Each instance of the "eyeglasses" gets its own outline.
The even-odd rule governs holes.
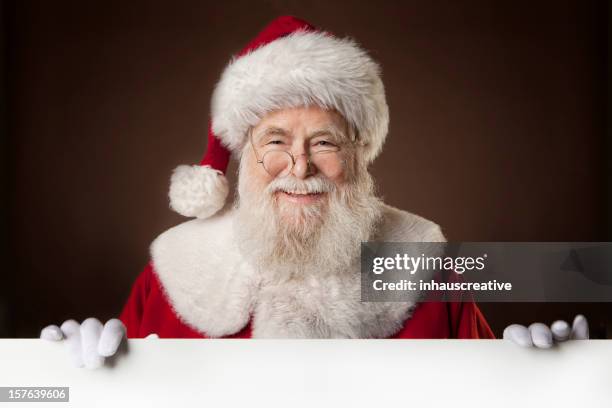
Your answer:
[[[260,159],[252,139],[252,135],[250,133],[249,138],[257,160],[257,163],[262,164],[266,172],[273,177],[286,177],[291,173],[298,159],[289,151],[280,149],[267,150]],[[303,153],[297,157],[306,156],[308,168],[311,171],[313,165],[324,174],[329,177],[339,174],[343,169],[345,162],[341,156],[340,146],[330,145],[329,147],[323,148],[309,154]]]

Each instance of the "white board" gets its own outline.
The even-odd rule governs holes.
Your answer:
[[[528,350],[500,340],[190,340],[130,340],[127,353],[116,360],[114,366],[92,371],[71,367],[62,344],[30,339],[0,339],[0,386],[70,386],[70,403],[54,402],[50,406],[91,407],[132,406],[169,407],[203,406],[215,408],[229,406],[304,407],[488,407],[612,407],[612,340],[572,341],[549,350]],[[22,402],[12,404],[19,407],[48,405]],[[0,402],[0,408],[11,404]]]

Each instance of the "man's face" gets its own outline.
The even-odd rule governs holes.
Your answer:
[[[351,141],[347,123],[341,115],[316,107],[283,109],[266,115],[250,132],[251,140],[242,151],[238,184],[236,235],[242,251],[265,269],[270,276],[287,278],[312,273],[316,274],[329,273],[344,268],[359,255],[360,242],[368,240],[380,215],[380,204],[373,192],[373,181],[367,170],[367,163],[361,160],[360,145]],[[291,152],[294,162],[286,152]]]
[[[347,165],[353,158],[353,150],[349,141],[347,124],[343,117],[335,112],[315,107],[301,107],[280,110],[267,114],[250,132],[251,143],[242,159],[246,161],[242,170],[249,175],[249,189],[251,194],[271,195],[277,210],[285,222],[297,222],[299,217],[315,213],[321,216],[328,205],[331,191],[342,187],[347,181]]]

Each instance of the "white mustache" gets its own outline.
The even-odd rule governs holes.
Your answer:
[[[335,186],[332,182],[327,179],[318,177],[301,180],[291,177],[285,177],[281,178],[275,179],[266,187],[266,191],[269,195],[279,191],[290,193],[305,194],[313,194],[330,192],[334,190]]]

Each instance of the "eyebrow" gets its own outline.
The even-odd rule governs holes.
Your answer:
[[[347,136],[334,125],[331,125],[318,129],[312,132],[307,135],[307,139],[311,139],[317,137],[326,135],[330,135],[335,141],[340,141],[347,137]],[[272,126],[266,128],[262,131],[257,134],[254,139],[256,142],[260,142],[263,138],[270,135],[289,136],[292,134],[289,131],[280,127]]]
[[[289,132],[283,128],[277,127],[271,126],[273,127],[268,127],[264,129],[264,130],[260,132],[254,137],[255,141],[259,142],[264,137],[272,134],[277,135],[288,136]]]
[[[314,138],[319,136],[330,135],[335,141],[339,141],[343,139],[344,134],[334,126],[329,126],[324,128],[317,130],[313,132],[308,135],[309,138]]]

